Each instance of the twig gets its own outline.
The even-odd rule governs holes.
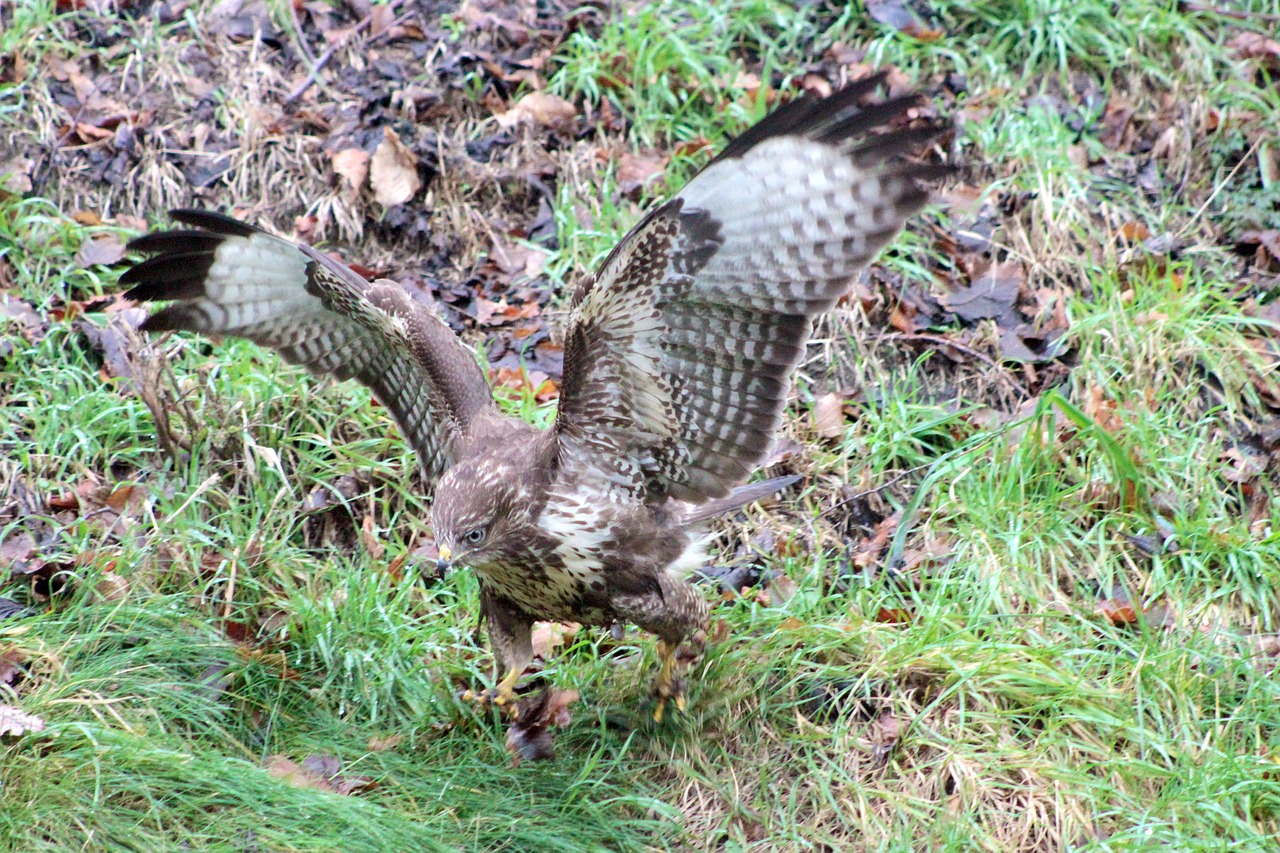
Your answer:
[[[1189,0],[1185,0],[1179,4],[1184,9],[1188,11],[1214,14],[1234,20],[1249,21],[1256,19],[1272,21],[1280,21],[1280,14],[1275,14],[1245,10],[1237,10],[1207,5]]]
[[[933,463],[932,461],[906,469],[890,479],[872,488],[864,490],[844,499],[821,511],[821,515],[826,515],[837,510],[854,501],[859,500],[886,489],[917,472],[929,468]]]
[[[298,15],[296,6],[292,1],[286,4],[288,8],[295,38],[301,53],[309,63],[315,64],[316,59],[309,46],[306,41]]]
[[[318,80],[319,74],[337,51],[348,44],[352,38],[370,26],[373,19],[374,13],[370,12],[338,41],[328,47],[312,66],[308,75],[285,99],[285,104],[292,104],[297,100]],[[394,0],[389,5],[393,12],[402,0]],[[382,32],[373,38],[381,37]]]
[[[894,333],[883,336],[888,339],[894,339],[912,342],[922,342],[950,348],[983,362],[992,368],[1017,391],[1028,399],[1033,396],[1028,389],[1014,378],[996,362],[988,356],[976,350],[943,337],[934,335],[917,333]]]
[[[1226,187],[1245,163],[1250,160],[1265,140],[1265,136],[1260,136],[1240,159],[1224,179],[1214,189],[1210,195],[1187,222],[1181,230],[1179,236],[1188,233],[1221,191]]]

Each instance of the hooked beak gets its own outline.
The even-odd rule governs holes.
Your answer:
[[[438,579],[443,579],[447,571],[451,568],[452,556],[452,551],[446,544],[439,547],[439,558],[436,563],[436,571]]]

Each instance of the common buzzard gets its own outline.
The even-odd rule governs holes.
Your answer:
[[[657,719],[670,699],[683,709],[685,684],[676,650],[683,641],[701,639],[709,605],[684,576],[704,559],[700,522],[778,489],[779,481],[740,487],[764,458],[782,419],[792,373],[804,352],[813,316],[830,309],[856,275],[928,199],[921,184],[948,171],[902,158],[938,135],[943,125],[908,117],[919,96],[872,99],[883,78],[875,75],[823,99],[802,95],[734,139],[674,197],[647,213],[572,296],[565,340],[564,376],[555,424],[545,432],[500,413],[473,356],[442,320],[391,281],[370,282],[325,255],[216,213],[176,210],[171,217],[190,228],[140,236],[130,248],[156,254],[123,274],[131,300],[173,302],[144,321],[146,331],[181,330],[245,337],[316,373],[365,383],[394,417],[435,489],[432,526],[443,564],[466,566],[475,572],[501,681],[475,698],[513,707],[514,686],[531,659],[531,627],[535,620],[569,620],[589,624],[634,623],[658,635]]]

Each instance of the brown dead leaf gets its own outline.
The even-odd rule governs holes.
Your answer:
[[[266,763],[268,774],[274,778],[280,779],[296,787],[310,788],[327,791],[333,791],[334,787],[329,780],[319,773],[295,762],[280,754],[276,754],[269,757]]]
[[[901,717],[890,711],[884,711],[870,726],[864,740],[870,748],[873,755],[878,762],[885,762],[901,739],[903,727]]]
[[[1026,278],[1025,268],[1019,262],[1005,262],[993,265],[979,276],[968,286],[959,288],[945,295],[942,300],[945,307],[964,320],[970,322],[986,319],[994,319],[1001,327],[1012,327],[1021,320],[1013,309]]]
[[[910,611],[903,608],[887,608],[883,607],[878,610],[874,621],[886,624],[906,624],[914,621],[915,617]]]
[[[823,98],[829,97],[833,93],[834,88],[830,80],[820,74],[812,73],[807,73],[801,79],[799,83],[801,89],[818,97]]]
[[[1100,385],[1092,384],[1088,389],[1085,403],[1083,407],[1083,412],[1101,428],[1109,433],[1115,434],[1124,431],[1126,422],[1118,415],[1119,406],[1116,401],[1106,396]]]
[[[380,560],[385,552],[385,547],[376,534],[374,526],[374,520],[372,515],[366,515],[362,522],[360,532],[360,540],[365,549],[375,561]]]
[[[94,587],[94,592],[103,600],[111,602],[120,601],[127,597],[130,587],[128,580],[112,571],[106,571]]]
[[[1138,623],[1138,611],[1127,597],[1116,597],[1102,600],[1095,609],[1096,614],[1108,620],[1116,627],[1122,627]]]
[[[330,154],[332,165],[335,173],[341,176],[345,181],[350,196],[353,197],[363,185],[369,173],[370,167],[370,155],[362,149],[356,148],[347,148]]]
[[[843,437],[845,432],[843,409],[843,399],[838,395],[830,392],[818,398],[814,404],[813,414],[814,430],[819,436],[829,439],[839,439]]]
[[[1232,48],[1238,59],[1260,59],[1270,61],[1280,61],[1280,42],[1267,37],[1261,33],[1246,31],[1238,34],[1227,43],[1228,47]]]
[[[16,325],[24,338],[30,342],[34,342],[42,338],[47,326],[45,320],[38,314],[30,304],[8,293],[0,292],[0,330],[11,322]]]
[[[497,122],[501,127],[508,128],[523,122],[531,122],[554,129],[570,123],[578,114],[576,107],[570,102],[545,92],[531,92],[520,99],[506,112],[497,116]]]
[[[512,766],[518,766],[524,760],[545,760],[554,757],[552,728],[567,726],[571,720],[570,705],[579,700],[579,692],[572,690],[560,690],[550,687],[535,694],[523,696],[519,699],[518,716],[509,726],[506,743],[507,748],[512,757]]]
[[[76,257],[77,264],[81,267],[88,267],[97,265],[110,266],[120,261],[125,256],[125,247],[123,242],[114,236],[102,236],[84,242]]]
[[[1246,454],[1236,447],[1228,447],[1220,454],[1223,465],[1221,476],[1229,482],[1241,485],[1251,482],[1259,477],[1265,470],[1263,462],[1259,459]]]
[[[6,191],[17,195],[21,195],[32,191],[33,187],[31,175],[36,163],[32,158],[19,156],[0,164],[0,191]]]
[[[912,12],[902,0],[866,0],[867,13],[876,21],[922,41],[937,41],[944,35],[943,31],[924,28]]]
[[[35,555],[37,548],[35,538],[29,532],[19,532],[0,541],[0,567],[11,567],[16,563],[27,560]]]
[[[625,151],[617,161],[616,173],[619,189],[622,195],[634,201],[638,200],[646,188],[662,176],[669,158],[657,151],[651,151],[640,154],[635,154]]]
[[[309,755],[299,764],[277,753],[268,759],[266,765],[269,775],[283,780],[298,787],[307,787],[339,794],[344,796],[375,787],[376,783],[372,778],[365,776],[346,777],[340,774],[341,764],[336,757],[325,755]]]
[[[0,705],[0,736],[15,736],[42,731],[45,727],[45,722],[40,717],[25,712],[17,708],[6,705]]]
[[[781,606],[787,603],[795,594],[798,589],[798,584],[786,574],[779,572],[772,577],[769,586],[769,596],[774,606]]]
[[[146,491],[142,488],[134,484],[126,483],[116,487],[106,496],[103,502],[106,506],[118,513],[123,513],[131,506],[135,508],[145,499]]]
[[[888,546],[890,537],[894,534],[901,519],[901,510],[877,523],[872,535],[863,539],[858,545],[855,553],[851,560],[852,564],[857,568],[864,569],[876,561]]]
[[[691,140],[688,140],[678,143],[675,148],[673,153],[677,156],[690,157],[704,151],[710,150],[714,148],[713,142],[702,136],[699,136]]]
[[[372,752],[382,752],[391,750],[397,747],[403,741],[404,735],[394,733],[384,736],[374,736],[369,739],[367,746],[368,750]]]
[[[376,149],[369,166],[369,182],[375,193],[375,200],[384,207],[391,207],[408,202],[422,186],[417,170],[417,158],[390,127],[385,127],[383,140]]]
[[[1242,232],[1236,241],[1237,251],[1253,251],[1254,247],[1258,247],[1268,255],[1270,260],[1280,262],[1280,230],[1269,230],[1249,230]],[[1264,266],[1268,264],[1264,263],[1259,265]]]
[[[21,666],[26,660],[26,655],[14,646],[0,650],[0,684],[8,685],[13,684],[21,670]]]
[[[495,235],[491,242],[489,258],[500,272],[509,278],[533,278],[541,273],[548,257],[547,253],[538,247],[508,239],[500,235]],[[538,309],[536,303],[530,302],[532,312],[529,316],[536,316]]]
[[[1125,241],[1129,243],[1138,243],[1150,238],[1151,233],[1145,224],[1134,221],[1130,221],[1123,224],[1119,230],[1119,236]]]
[[[534,659],[548,660],[553,650],[561,646],[574,637],[581,627],[576,623],[542,622],[536,622],[533,627],[531,640]]]

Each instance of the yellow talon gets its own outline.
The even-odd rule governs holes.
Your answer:
[[[518,696],[515,691],[515,685],[524,670],[512,668],[494,688],[486,690],[476,691],[468,690],[461,694],[461,700],[473,703],[480,708],[490,704],[506,712],[513,720],[519,717]]]
[[[668,700],[672,700],[679,711],[684,712],[687,706],[684,688],[684,680],[676,675],[678,644],[670,644],[660,639],[657,644],[657,651],[661,662],[654,688],[658,698],[653,717],[654,723],[659,723],[663,720]]]

